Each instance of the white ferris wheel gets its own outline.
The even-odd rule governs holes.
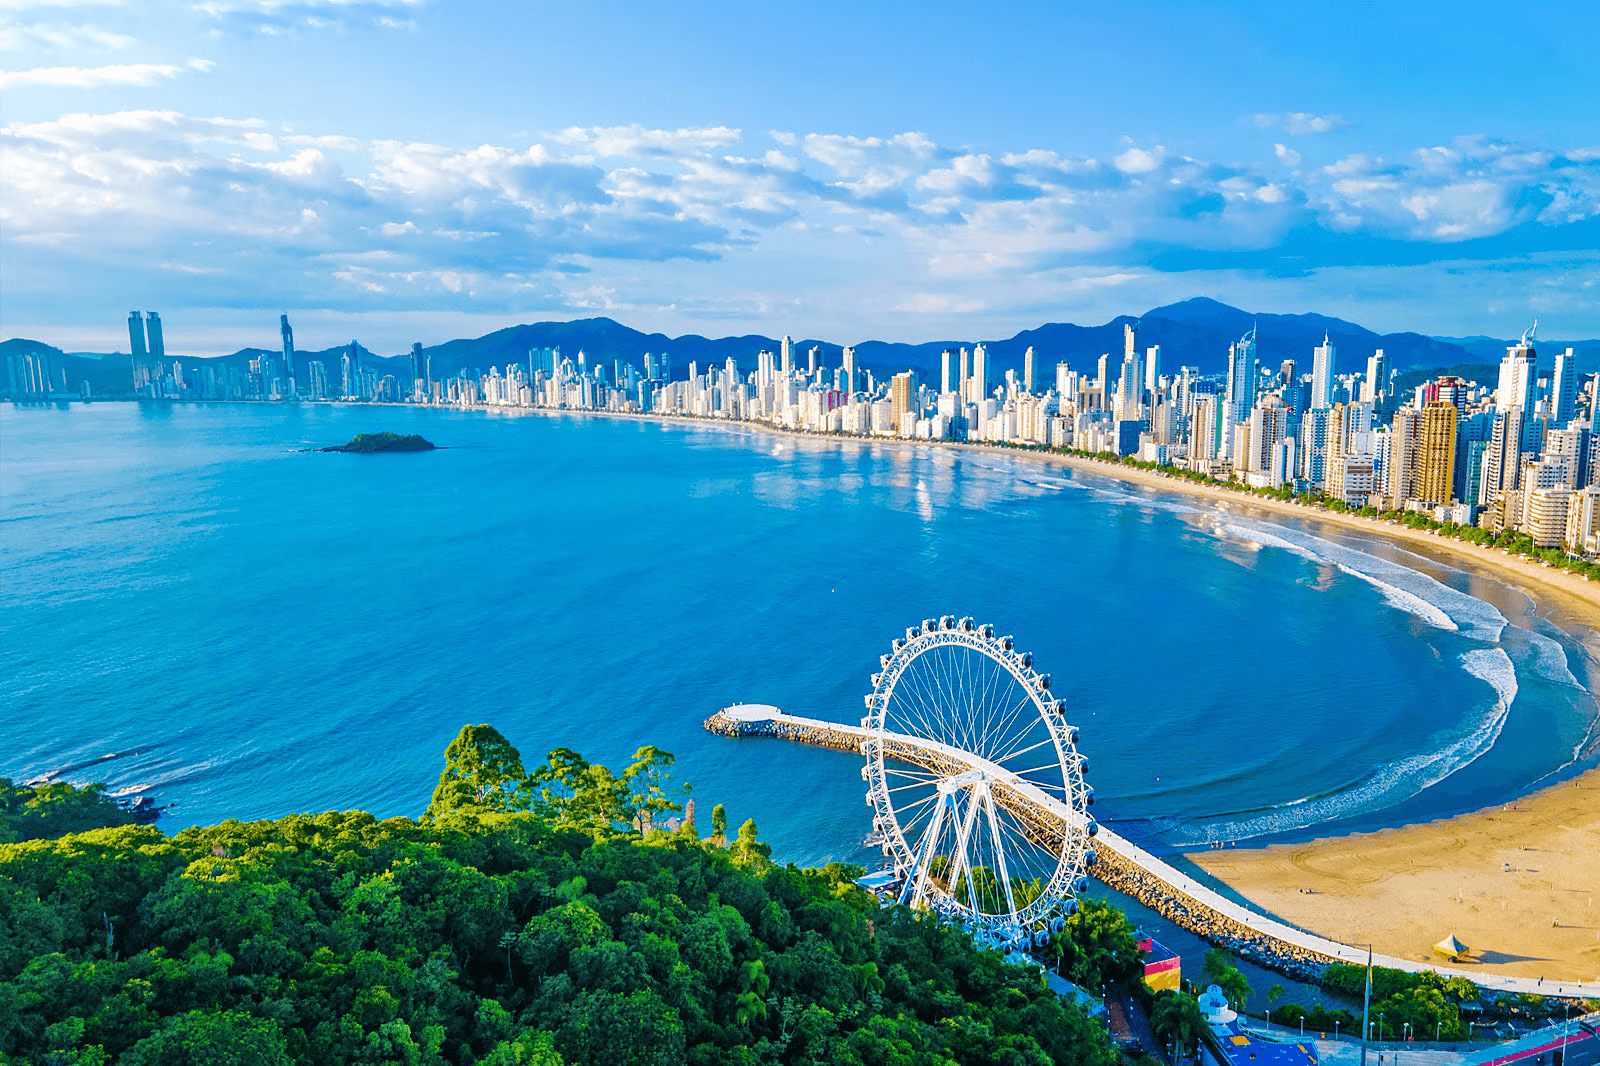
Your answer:
[[[1031,654],[1017,650],[1010,636],[996,636],[993,626],[947,616],[910,627],[881,659],[864,716],[867,801],[875,810],[873,830],[901,883],[900,902],[924,906],[998,943],[1018,948],[1032,938],[1041,944],[1077,907],[1076,897],[1086,886],[1086,869],[1096,860],[1091,840],[1099,828],[1088,812],[1094,793],[1085,780],[1089,762],[1077,752],[1078,729],[1066,723],[1062,703],[1051,694],[1049,676],[1035,671]]]

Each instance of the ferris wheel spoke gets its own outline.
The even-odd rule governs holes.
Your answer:
[[[978,752],[996,763],[1003,762],[1003,757],[991,754],[1027,737],[1031,733],[1041,724],[1038,720],[1025,716],[1023,712],[1033,710],[1033,698],[1030,691],[1023,689],[1021,696],[1007,712],[1003,722],[999,722],[990,734],[1001,737],[993,745],[986,744],[986,750]]]
[[[1010,751],[990,757],[990,761],[1010,769],[1006,764],[1008,760],[1012,760],[1028,754],[1042,747],[1054,746],[1054,737],[1046,736],[1045,738],[1025,748]],[[1059,769],[1060,764],[1057,760],[1049,765]],[[1013,771],[1020,775],[1032,771]],[[1028,739],[1025,735],[1022,740]]]

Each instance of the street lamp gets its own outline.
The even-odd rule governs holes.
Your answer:
[[[1339,1038],[1339,1031],[1341,1020],[1336,1018],[1335,1021],[1335,1041],[1337,1042]]]

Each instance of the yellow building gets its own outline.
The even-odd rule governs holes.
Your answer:
[[[1453,498],[1453,474],[1455,457],[1457,410],[1453,404],[1445,401],[1431,401],[1423,408],[1416,428],[1415,451],[1415,481],[1414,490],[1416,498],[1438,504],[1448,503]]]

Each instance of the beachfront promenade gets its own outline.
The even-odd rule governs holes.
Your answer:
[[[1366,964],[1367,950],[1336,942],[1291,926],[1233,901],[1101,825],[1093,841],[1098,859],[1089,872],[1110,887],[1136,899],[1181,926],[1267,965],[1304,972],[1335,962]],[[884,743],[886,755],[941,772],[981,770],[1045,817],[1029,821],[1047,836],[1050,826],[1082,826],[1084,816],[1025,780],[969,752],[916,737],[790,715],[773,708],[749,707],[720,711],[705,722],[707,730],[723,736],[769,736],[859,754],[867,740]],[[1446,977],[1463,977],[1486,989],[1551,996],[1600,998],[1600,981],[1574,982],[1498,975],[1374,954],[1374,964],[1407,972],[1432,971]]]

